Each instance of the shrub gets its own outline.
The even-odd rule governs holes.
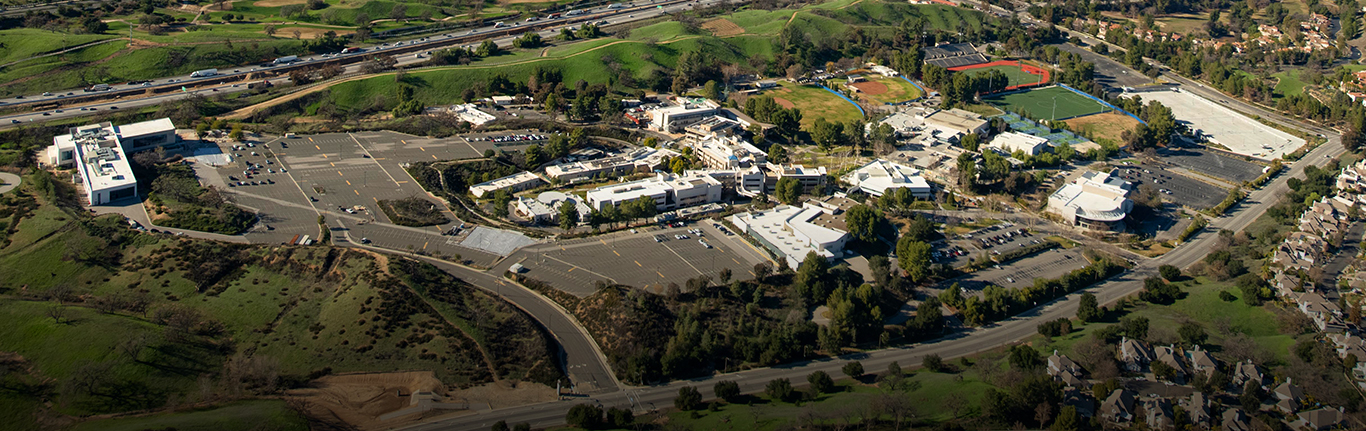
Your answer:
[[[698,390],[692,387],[685,387],[680,388],[678,397],[674,400],[674,404],[677,409],[684,411],[689,411],[696,410],[701,407],[702,396]]]
[[[1175,281],[1181,277],[1181,273],[1180,269],[1172,265],[1161,265],[1158,269],[1161,276],[1168,281]]]
[[[1098,301],[1094,294],[1090,293],[1085,293],[1081,296],[1079,308],[1077,314],[1077,318],[1084,323],[1098,321],[1103,315],[1098,306]]]
[[[714,385],[713,391],[716,396],[728,402],[735,400],[740,394],[740,389],[738,383],[731,381],[720,381]]]
[[[833,380],[825,371],[816,371],[807,376],[807,380],[811,387],[817,394],[826,393],[833,393],[835,386]]]
[[[857,379],[861,377],[866,373],[860,361],[852,361],[845,364],[842,368],[843,373],[850,378]]]
[[[602,409],[594,405],[586,404],[580,404],[572,407],[566,414],[566,423],[572,426],[589,430],[601,427],[603,420],[603,413]]]
[[[933,372],[940,372],[945,368],[941,357],[936,354],[931,354],[923,357],[922,363],[925,368]]]
[[[771,400],[790,402],[794,397],[795,392],[789,380],[785,378],[771,380],[766,386],[765,393]]]
[[[1049,337],[1056,337],[1068,334],[1072,332],[1072,325],[1070,319],[1065,318],[1061,318],[1056,320],[1046,322],[1042,324],[1038,325],[1037,329],[1040,334]]]

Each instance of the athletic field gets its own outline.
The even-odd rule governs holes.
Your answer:
[[[1092,99],[1062,87],[1054,86],[1006,94],[984,97],[983,101],[1004,110],[1020,113],[1039,120],[1068,119],[1108,111],[1107,107]]]
[[[874,76],[865,81],[847,85],[858,89],[857,97],[876,104],[889,104],[907,101],[920,97],[921,93],[915,86],[899,77],[890,77]]]
[[[1027,87],[1042,85],[1046,84],[1050,78],[1050,72],[1045,69],[1019,61],[992,61],[994,62],[949,68],[950,71],[969,74],[973,76],[995,70],[1001,71],[1008,79],[1007,91]]]

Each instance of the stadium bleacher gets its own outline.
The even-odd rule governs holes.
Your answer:
[[[946,68],[978,64],[987,62],[987,58],[976,50],[970,43],[955,43],[953,44],[945,44],[932,47],[924,48],[924,56],[926,64],[932,64]]]

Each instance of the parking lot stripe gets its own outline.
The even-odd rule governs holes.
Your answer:
[[[634,261],[639,267],[643,267],[643,265],[641,265],[638,261]]]
[[[308,138],[310,142],[313,142],[314,141],[312,137],[310,137]]]
[[[657,271],[657,273],[660,277],[661,278],[665,278],[665,276],[661,273]]]
[[[435,160],[439,160],[439,159],[436,155],[432,155],[433,159]]]
[[[421,151],[422,150],[424,152],[425,152],[425,148],[423,147],[419,147]]]
[[[358,197],[359,195],[358,190],[353,189],[353,191]]]
[[[734,258],[731,259],[734,261],[738,264],[742,265],[744,264],[740,262]]]
[[[346,180],[346,183],[349,185],[353,185],[348,181],[350,180]]]
[[[622,257],[621,256],[617,251],[613,250],[613,253],[617,255],[618,257]]]

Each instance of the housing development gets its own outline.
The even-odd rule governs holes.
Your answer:
[[[1361,4],[1293,1],[1140,3],[824,0],[487,1],[257,0],[222,2],[0,0],[0,198],[0,420],[13,430],[308,430],[755,429],[1366,430],[1366,219],[1366,83]]]

